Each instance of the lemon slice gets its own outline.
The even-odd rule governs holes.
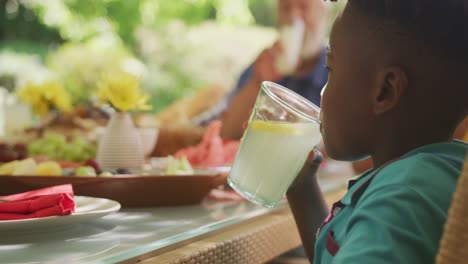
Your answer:
[[[256,121],[251,121],[250,125],[253,130],[262,131],[273,133],[283,134],[288,135],[295,135],[302,134],[302,131],[295,124],[279,122],[270,122],[259,120],[254,120]]]

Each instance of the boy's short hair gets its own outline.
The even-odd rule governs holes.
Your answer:
[[[348,4],[358,8],[365,15],[383,21],[387,24],[393,25],[402,29],[411,35],[421,44],[434,49],[448,62],[457,68],[457,77],[461,82],[457,88],[458,98],[454,99],[464,110],[466,115],[468,115],[468,0],[348,0]],[[445,69],[449,72],[452,69]],[[330,1],[335,2],[338,0],[331,0]],[[467,74],[459,74],[462,72]]]
[[[361,11],[370,16],[385,20],[401,26],[412,33],[421,40],[424,41],[443,52],[447,58],[463,65],[468,66],[468,0],[348,0],[348,3],[358,6]]]

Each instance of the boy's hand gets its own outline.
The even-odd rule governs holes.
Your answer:
[[[253,68],[254,71],[252,76],[255,80],[260,82],[265,81],[276,81],[280,80],[282,76],[275,67],[276,63],[275,63],[278,57],[282,52],[282,45],[278,40],[273,46],[262,51],[254,63]]]
[[[323,159],[321,152],[316,149],[313,149],[309,154],[301,170],[289,188],[289,191],[295,188],[299,187],[303,185],[307,185],[312,182],[316,182],[316,174],[319,167]]]
[[[287,198],[301,237],[301,239],[309,259],[313,259],[316,234],[317,229],[329,213],[329,209],[324,199],[316,174],[318,168],[322,160],[321,154],[315,149],[310,152],[310,153],[303,167],[290,187],[287,192]]]

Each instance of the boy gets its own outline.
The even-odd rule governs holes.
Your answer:
[[[336,20],[331,33],[327,61],[329,72],[328,82],[322,98],[322,133],[326,151],[332,159],[353,161],[369,155],[374,159],[374,168],[350,183],[347,194],[334,205],[329,215],[321,193],[315,175],[320,156],[312,152],[303,169],[289,189],[287,195],[309,258],[314,264],[327,263],[434,263],[447,213],[467,149],[467,144],[452,140],[453,131],[468,112],[468,0],[348,0],[346,7]]]

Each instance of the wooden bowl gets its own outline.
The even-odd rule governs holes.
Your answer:
[[[150,176],[134,175],[119,175],[108,177],[46,176],[0,176],[0,196],[8,195],[56,185],[67,184],[72,184],[75,195],[105,198],[117,201],[124,207],[143,207],[166,206],[176,206],[197,204],[201,202],[206,195],[215,187],[226,184],[227,177],[227,173],[219,172],[179,176],[155,175]]]

